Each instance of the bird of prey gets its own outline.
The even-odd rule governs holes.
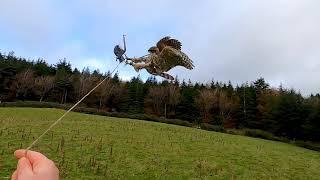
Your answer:
[[[149,48],[149,54],[143,57],[139,58],[127,58],[133,62],[132,64],[137,72],[141,69],[146,69],[150,74],[154,75],[158,75],[169,80],[174,80],[174,78],[166,72],[177,66],[182,66],[190,70],[194,68],[193,62],[186,54],[181,51],[182,44],[178,40],[170,38],[171,37],[167,36],[158,41],[156,45]]]

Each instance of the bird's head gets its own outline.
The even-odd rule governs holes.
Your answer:
[[[152,53],[159,54],[160,53],[159,49],[155,46],[153,46],[149,48],[148,51],[149,53],[154,54]]]

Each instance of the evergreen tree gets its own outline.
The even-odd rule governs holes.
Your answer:
[[[121,83],[120,82],[119,76],[118,72],[116,72],[113,77],[112,79],[112,83],[117,84]]]
[[[267,106],[268,95],[269,91],[269,84],[266,83],[264,79],[265,78],[259,78],[253,83],[254,85],[256,96],[256,112],[255,116],[256,116],[255,128],[259,129],[263,129],[266,130],[266,125],[269,120],[267,119],[271,118],[268,116],[269,112],[268,112],[269,110]]]
[[[191,82],[189,81],[188,85],[186,84],[184,80],[183,81],[181,87],[181,93],[180,91],[181,96],[181,100],[179,104],[177,105],[176,114],[176,118],[186,120],[190,122],[198,121],[200,117],[200,114],[195,101],[195,97],[198,96],[198,91],[194,89]]]
[[[249,128],[253,128],[255,129],[260,127],[260,123],[258,123],[256,118],[257,110],[257,100],[255,88],[253,85],[249,85],[251,86],[245,87],[244,92],[243,100],[244,104],[243,103],[244,112],[243,116],[244,114],[243,126]]]
[[[320,141],[320,106],[318,103],[312,110],[306,122],[303,126],[304,130],[304,133],[309,140],[316,141]]]
[[[12,67],[1,67],[0,70],[0,101],[11,101],[15,98],[10,90],[10,88],[14,80],[14,78],[16,74],[16,69]]]
[[[33,70],[37,76],[45,76],[54,75],[55,73],[55,68],[53,66],[49,66],[45,61],[46,60],[40,59],[38,59],[34,65],[33,68]]]
[[[70,78],[72,73],[71,64],[66,62],[66,59],[62,60],[60,60],[60,61],[56,66],[57,69],[56,74],[56,84],[55,86],[58,91],[60,95],[60,103],[62,104],[67,102],[68,94],[72,89],[72,82]]]
[[[277,104],[276,110],[274,112],[273,118],[276,120],[277,124],[277,128],[275,132],[276,135],[282,136],[290,138],[298,138],[302,136],[302,132],[303,132],[302,126],[306,118],[306,109],[303,104],[303,101],[301,95],[297,94],[296,94],[294,90],[289,90],[291,91],[286,91],[281,93],[281,95]]]
[[[148,77],[148,78],[145,83],[146,85],[151,86],[157,85],[158,83],[155,77],[156,76],[152,76]]]
[[[133,77],[130,82],[127,83],[128,93],[129,97],[128,112],[131,113],[135,114],[136,113],[143,113],[144,105],[144,96],[145,96],[144,92],[144,88],[143,83],[139,76],[137,77]]]

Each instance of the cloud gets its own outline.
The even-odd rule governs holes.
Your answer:
[[[70,29],[69,16],[67,16],[65,12],[61,11],[58,5],[53,1],[33,0],[29,0],[26,2],[22,2],[18,0],[1,0],[0,3],[1,10],[0,13],[1,33],[6,36],[2,36],[1,40],[5,42],[7,41],[11,43],[13,42],[15,46],[19,45],[22,47],[43,52],[56,46],[63,43],[65,36]]]
[[[266,1],[244,0],[237,1],[229,0],[204,0],[200,1],[186,0],[151,2],[147,0],[128,1],[94,0],[90,1],[82,0],[72,0],[68,1],[56,0],[30,0],[24,4],[17,0],[1,0],[0,6],[4,8],[0,12],[1,35],[0,40],[0,48],[14,50],[27,57],[36,55],[48,59],[50,63],[55,63],[60,58],[66,57],[76,67],[88,66],[97,67],[102,71],[112,70],[114,63],[114,58],[112,52],[114,45],[120,42],[123,33],[127,34],[128,44],[128,55],[137,57],[146,53],[146,49],[151,46],[164,35],[170,35],[182,41],[184,50],[195,62],[195,69],[191,71],[178,67],[169,72],[175,76],[195,81],[208,82],[213,79],[221,81],[231,81],[238,84],[264,77],[273,86],[277,86],[281,83],[287,87],[292,87],[299,90],[305,94],[319,92],[320,85],[317,80],[320,75],[320,53],[318,49],[320,45],[320,26],[318,22],[320,15],[318,9],[320,2],[316,0],[272,0]],[[138,75],[131,68],[121,66],[118,73],[125,78]],[[149,74],[142,70],[141,75],[145,79]]]
[[[230,80],[237,83],[254,80],[255,78],[264,77],[270,82],[275,82],[271,85],[277,86],[281,83],[289,87],[293,87],[304,93],[319,92],[319,84],[314,81],[315,78],[320,76],[320,72],[315,69],[319,65],[320,51],[317,50],[320,45],[320,36],[316,33],[320,31],[320,24],[317,23],[320,15],[315,7],[320,4],[318,1],[309,1],[287,0],[277,1],[273,0],[264,2],[258,1],[243,0],[231,3],[217,3],[217,1],[208,1],[200,13],[194,16],[188,21],[185,22],[184,28],[189,27],[193,30],[183,32],[184,43],[187,49],[196,62],[196,69],[191,73],[194,80],[201,81],[210,77],[220,80],[226,81]],[[210,8],[218,6],[220,10],[212,13]],[[197,26],[191,25],[197,20]]]

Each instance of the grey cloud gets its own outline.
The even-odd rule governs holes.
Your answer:
[[[7,32],[8,36],[18,44],[19,44],[23,47],[26,47],[36,49],[43,49],[41,50],[49,49],[62,42],[64,33],[71,28],[67,25],[69,24],[67,20],[68,18],[63,12],[59,10],[59,6],[52,1],[34,0],[30,0],[22,2],[18,0],[0,0],[0,8],[1,6],[0,16],[1,30]]]
[[[197,69],[191,73],[194,80],[202,81],[211,77],[217,80],[227,81],[230,80],[236,83],[248,81],[252,81],[259,77],[264,77],[271,82],[273,86],[277,86],[281,83],[286,86],[295,88],[305,94],[319,92],[320,86],[316,79],[320,76],[320,70],[314,67],[319,66],[320,51],[318,50],[320,46],[320,32],[319,15],[317,8],[320,4],[318,1],[300,1],[296,0],[268,1],[247,1],[238,1],[234,3],[228,3],[220,4],[215,1],[207,1],[200,13],[189,16],[190,20],[186,20],[184,28],[191,27],[191,31],[182,31],[185,46],[193,58],[195,58]],[[212,12],[211,7],[220,6],[220,10],[216,12]],[[196,21],[197,26],[191,26]]]
[[[140,0],[136,1],[86,0],[61,1],[66,6],[60,6],[54,1],[29,0],[28,4],[22,5],[20,1],[14,0],[1,0],[0,6],[11,6],[0,12],[0,23],[8,25],[7,30],[16,32],[22,45],[27,45],[29,40],[33,40],[36,48],[42,49],[48,57],[59,56],[64,53],[71,53],[70,58],[83,59],[96,58],[88,54],[90,45],[83,42],[75,45],[71,42],[64,42],[73,30],[74,23],[88,20],[92,26],[86,34],[86,38],[92,38],[97,48],[102,47],[100,51],[111,48],[123,31],[127,29],[131,47],[128,53],[138,56],[146,51],[142,48],[150,46],[158,39],[157,35],[167,33],[181,40],[183,44],[183,49],[195,62],[196,67],[192,72],[181,68],[175,68],[171,73],[185,79],[191,79],[195,81],[207,82],[213,80],[226,81],[230,80],[235,83],[241,83],[254,80],[259,77],[263,77],[274,86],[278,86],[281,82],[284,86],[300,90],[304,94],[320,92],[320,62],[320,35],[319,12],[320,2],[316,0],[270,0],[266,1],[246,0],[229,0],[173,1],[169,0],[159,1]],[[111,57],[111,53],[102,52],[102,57]],[[162,32],[157,32],[157,26],[165,27]]]

